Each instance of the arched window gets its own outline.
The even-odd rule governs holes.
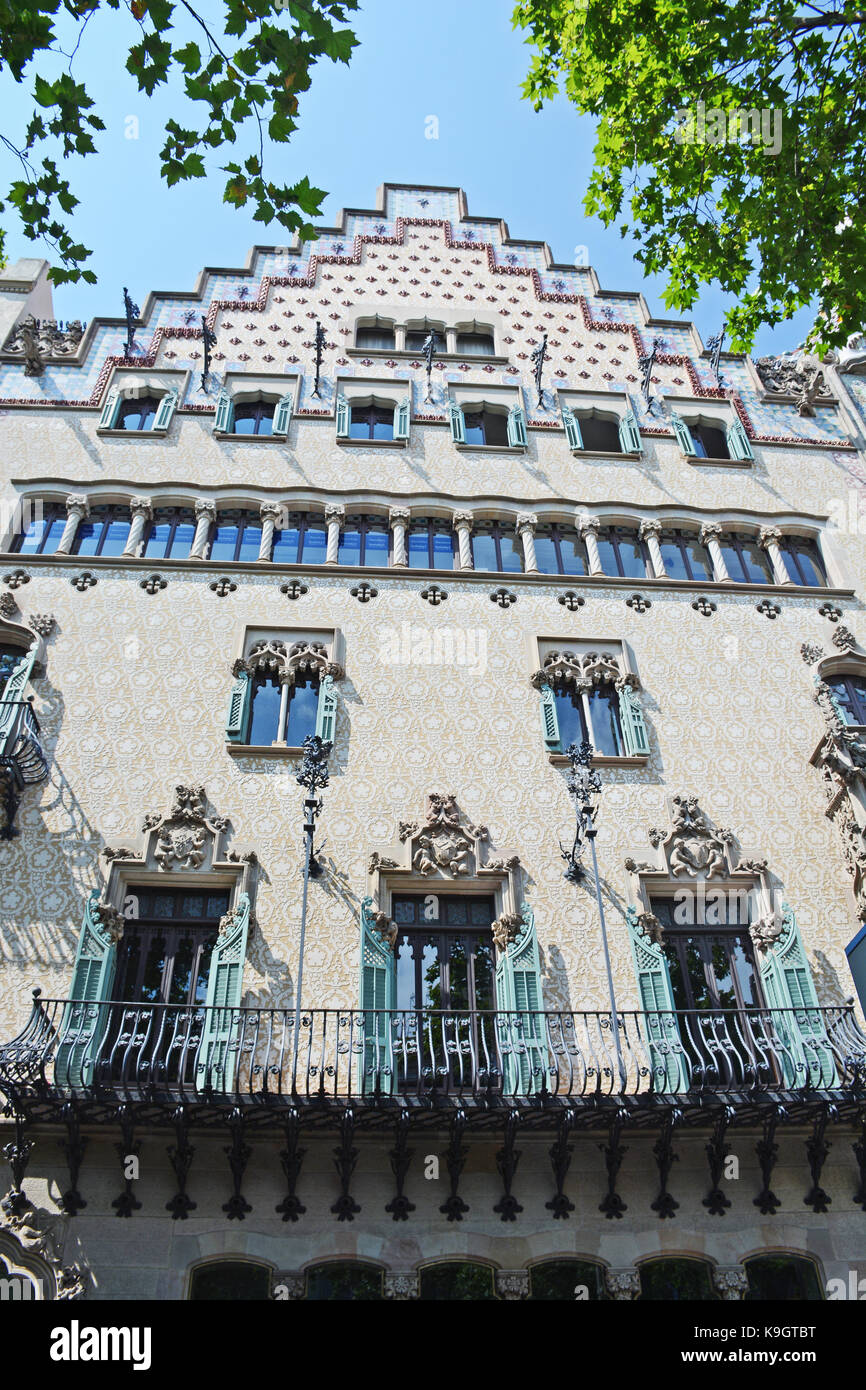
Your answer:
[[[395,351],[395,332],[393,324],[376,319],[370,323],[361,325],[357,328],[356,339],[356,348],[371,351]]]
[[[233,433],[241,435],[251,435],[270,436],[273,432],[273,420],[276,402],[271,399],[236,403],[234,408],[233,421]]]
[[[841,711],[847,725],[866,725],[866,676],[855,674],[842,673],[826,676],[826,683],[834,698],[834,702]]]
[[[387,518],[378,516],[348,515],[341,531],[338,556],[340,564],[347,565],[388,567],[390,532]]]
[[[223,562],[258,560],[262,533],[261,517],[255,511],[219,511],[211,535],[210,559]]]
[[[284,563],[325,564],[327,550],[327,529],[323,516],[319,513],[292,512],[287,516],[288,525],[275,531],[272,552],[272,561]]]
[[[451,523],[445,519],[433,518],[413,518],[409,525],[407,535],[407,557],[409,567],[451,570],[454,566],[454,557],[456,545]]]
[[[481,522],[474,528],[471,539],[474,569],[482,571],[514,573],[523,571],[523,549],[521,539],[512,528],[498,522]]]
[[[423,1267],[420,1272],[420,1300],[425,1301],[493,1301],[495,1297],[492,1267],[478,1263],[466,1261],[444,1261]]]
[[[373,1301],[382,1299],[382,1270],[375,1266],[358,1261],[330,1262],[311,1267],[307,1270],[305,1298],[310,1301]]]
[[[749,1286],[744,1301],[822,1301],[824,1297],[816,1266],[812,1260],[790,1254],[762,1255],[745,1261],[744,1266]]]
[[[647,550],[636,529],[617,526],[609,526],[600,528],[597,539],[599,552],[603,571],[606,575],[639,578],[652,577],[652,569]]]
[[[160,399],[152,396],[124,398],[120,404],[113,425],[113,429],[132,431],[138,431],[153,430],[155,419],[160,407]]]
[[[719,537],[719,543],[729,576],[735,582],[775,583],[772,566],[766,551],[759,544],[757,538],[734,532],[724,534]]]
[[[71,552],[83,556],[111,555],[118,556],[123,553],[129,534],[131,523],[131,515],[127,507],[105,506],[91,506],[90,515],[79,522]]]
[[[195,516],[193,510],[180,507],[154,509],[153,517],[146,530],[142,556],[146,558],[186,558],[189,554],[196,528]]]
[[[696,1259],[671,1257],[649,1261],[640,1265],[639,1270],[641,1291],[638,1301],[718,1301],[718,1295],[713,1289],[710,1263]]]
[[[23,504],[22,517],[22,529],[15,534],[11,543],[11,551],[23,554],[46,554],[55,552],[62,537],[66,522],[66,509],[59,504],[27,499]]]
[[[542,1262],[530,1268],[530,1299],[534,1301],[598,1301],[606,1298],[602,1266],[591,1262],[573,1259],[563,1259]]]
[[[824,587],[827,582],[825,567],[817,543],[810,539],[798,537],[785,537],[780,542],[780,548],[790,578],[793,583],[813,587]]]
[[[467,445],[499,447],[508,447],[510,443],[508,432],[508,418],[505,412],[486,406],[479,411],[464,411],[465,433],[465,441]]]
[[[549,525],[543,524],[535,527],[535,547],[538,569],[540,573],[584,575],[588,573],[588,566],[585,545],[576,528],[557,524]]]
[[[271,1272],[267,1266],[237,1260],[219,1260],[199,1266],[192,1271],[189,1296],[190,1301],[218,1300],[223,1301],[254,1301],[269,1300],[271,1295]]]
[[[674,528],[662,532],[660,546],[667,576],[672,579],[696,581],[713,579],[712,566],[707,549],[700,541],[698,534]]]

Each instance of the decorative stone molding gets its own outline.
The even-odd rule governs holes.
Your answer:
[[[711,1276],[714,1287],[724,1301],[735,1301],[742,1300],[748,1291],[748,1278],[742,1267],[712,1267]]]
[[[616,1301],[630,1301],[636,1299],[640,1292],[640,1278],[637,1270],[631,1269],[605,1269],[604,1274],[605,1287],[610,1297]]]
[[[506,1301],[516,1301],[528,1299],[530,1291],[530,1276],[528,1270],[511,1271],[507,1270],[494,1270],[494,1285],[497,1296]]]
[[[386,1300],[399,1301],[406,1301],[420,1298],[420,1277],[417,1270],[403,1273],[384,1273],[383,1283],[384,1295]]]

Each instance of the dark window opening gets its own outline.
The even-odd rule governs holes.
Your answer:
[[[593,416],[579,416],[578,419],[583,449],[588,451],[621,453],[622,449],[618,426],[615,422]]]
[[[725,434],[721,429],[703,424],[689,426],[696,456],[711,459],[728,459],[730,455]]]
[[[275,404],[271,401],[260,401],[237,404],[234,411],[233,433],[243,435],[253,435],[268,436],[272,435]]]
[[[124,398],[119,408],[113,428],[121,430],[134,431],[152,430],[156,414],[160,405],[160,400],[154,397]]]
[[[520,537],[500,523],[480,523],[473,532],[471,539],[474,569],[482,571],[517,573],[523,571],[523,548]]]
[[[464,412],[464,433],[465,443],[469,445],[495,447],[505,447],[509,445],[507,415],[486,409],[475,413]]]
[[[366,406],[355,406],[351,408],[349,437],[355,439],[391,440],[394,436],[394,407],[384,408],[373,405]]]

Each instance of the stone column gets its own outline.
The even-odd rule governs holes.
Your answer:
[[[627,1301],[634,1300],[640,1294],[640,1281],[638,1271],[633,1268],[626,1269],[605,1269],[604,1274],[606,1289],[611,1298],[617,1301]]]
[[[526,573],[538,573],[538,568],[534,540],[534,529],[538,522],[537,514],[521,513],[517,516],[515,528],[523,543],[524,559],[524,568]]]
[[[600,519],[585,512],[577,512],[577,525],[580,536],[584,539],[587,551],[589,575],[603,574],[603,568],[598,548],[597,535],[601,525]]]
[[[327,539],[326,564],[335,565],[339,564],[339,542],[342,523],[345,518],[345,506],[336,504],[330,504],[325,507],[324,513],[327,526]]]
[[[641,539],[646,541],[652,567],[654,578],[666,578],[666,571],[660,545],[660,539],[663,526],[659,520],[651,519],[640,522],[639,534]]]
[[[474,521],[474,513],[467,511],[458,511],[453,513],[452,522],[454,527],[457,531],[459,548],[459,566],[461,570],[470,570],[474,569],[471,545],[471,534]]]
[[[530,1279],[528,1270],[511,1271],[507,1270],[494,1270],[494,1284],[497,1295],[505,1301],[520,1301],[529,1297],[530,1289]]]
[[[731,582],[726,566],[718,538],[722,533],[722,526],[717,523],[704,523],[701,528],[700,535],[701,542],[707,545],[711,557],[715,580],[723,582]]]
[[[259,552],[257,560],[267,562],[271,560],[274,532],[278,522],[282,519],[283,510],[279,503],[272,502],[265,502],[260,505],[260,515],[262,522],[262,533]]]
[[[216,503],[210,500],[197,500],[195,504],[196,528],[189,555],[190,559],[204,559],[210,530],[216,516]]]
[[[60,542],[55,553],[62,554],[69,554],[74,542],[80,520],[89,515],[89,504],[86,496],[79,494],[70,494],[66,500],[67,519]]]
[[[712,1282],[723,1301],[736,1301],[744,1299],[748,1289],[748,1279],[744,1269],[740,1266],[732,1267],[713,1267],[711,1274]]]
[[[779,546],[782,534],[779,528],[771,527],[765,527],[760,529],[759,538],[759,545],[766,550],[770,558],[773,570],[775,582],[779,584],[788,584],[792,582]]]
[[[406,567],[408,563],[406,547],[406,530],[408,526],[411,514],[409,509],[396,507],[389,510],[389,521],[392,533],[392,559],[391,563],[393,567]]]
[[[138,557],[141,551],[146,523],[152,520],[153,513],[152,498],[144,496],[135,496],[130,499],[130,509],[132,521],[126,545],[124,551],[124,555]]]
[[[420,1280],[417,1271],[384,1274],[384,1295],[386,1300],[404,1301],[418,1299],[420,1295]]]

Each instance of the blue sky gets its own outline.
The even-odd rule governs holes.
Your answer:
[[[560,99],[537,114],[519,92],[530,58],[521,33],[511,30],[511,0],[372,0],[350,21],[361,42],[350,66],[321,63],[300,106],[300,127],[289,146],[271,147],[269,172],[290,182],[305,174],[328,193],[321,222],[330,226],[341,206],[373,207],[377,188],[383,181],[459,185],[467,192],[470,214],[502,216],[514,237],[547,240],[557,260],[571,263],[582,245],[604,288],[643,291],[653,313],[674,317],[663,305],[661,279],[644,279],[629,242],[583,214],[582,204],[592,162],[593,124]],[[277,223],[268,228],[222,203],[223,175],[167,189],[160,178],[158,156],[165,117],[177,113],[164,91],[148,101],[122,64],[138,29],[124,10],[96,14],[88,25],[72,69],[87,88],[108,128],[98,139],[100,156],[76,161],[73,186],[81,200],[73,230],[92,251],[98,285],[63,286],[55,291],[55,311],[60,319],[122,314],[122,286],[141,304],[149,289],[191,289],[203,264],[240,266],[253,243],[284,244],[285,236]],[[805,310],[788,325],[759,335],[757,353],[782,350],[802,340],[810,320]],[[17,138],[30,112],[24,91],[6,77],[0,84],[4,110],[18,115],[6,131]],[[718,329],[725,300],[710,289],[692,314],[704,339]],[[8,258],[51,254],[23,236],[8,210],[5,219]],[[4,188],[17,173],[7,155],[0,163]],[[438,139],[425,138],[430,115],[438,119]],[[138,118],[138,139],[126,139],[130,115]],[[201,13],[217,16],[216,0],[206,0]],[[49,76],[51,67],[42,59],[38,70]]]

